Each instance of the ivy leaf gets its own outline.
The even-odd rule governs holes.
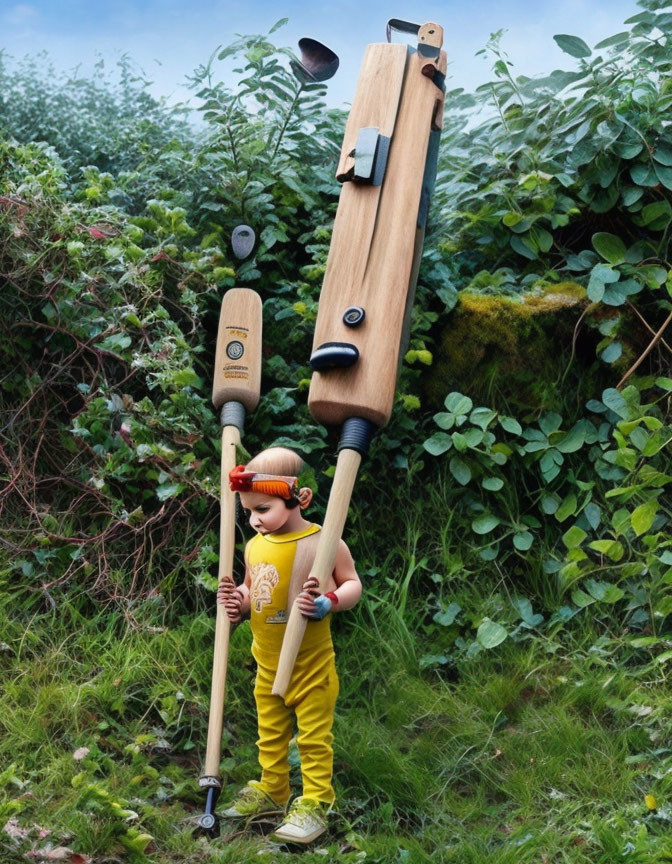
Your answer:
[[[501,625],[487,618],[485,618],[477,630],[477,640],[484,648],[489,649],[496,647],[503,642],[507,638],[508,634],[507,630]]]
[[[452,602],[447,608],[437,613],[433,616],[433,620],[442,626],[450,626],[455,620],[462,608],[459,604]]]
[[[520,551],[526,551],[530,549],[533,543],[533,536],[528,530],[514,534],[513,541],[514,547]]]
[[[584,585],[592,597],[601,602],[612,604],[623,598],[624,594],[623,590],[617,586],[609,583],[597,581],[589,578]]]
[[[497,527],[500,523],[500,519],[491,514],[484,514],[473,520],[471,527],[474,533],[481,535],[489,533]]]
[[[654,162],[654,168],[656,176],[662,185],[669,190],[672,190],[672,167],[663,166],[657,162]]]
[[[561,522],[565,521],[568,517],[576,512],[577,504],[577,499],[575,493],[570,493],[564,498],[555,514],[557,520]]]
[[[640,536],[648,531],[652,525],[658,510],[658,501],[654,498],[637,507],[631,515],[631,524],[637,536]]]
[[[440,456],[451,448],[453,444],[451,436],[442,431],[436,433],[428,439],[424,441],[423,448],[433,456]]]
[[[577,525],[573,525],[563,536],[562,539],[568,549],[573,549],[579,546],[587,536],[587,533]]]
[[[499,418],[499,422],[503,429],[511,434],[518,436],[522,434],[522,428],[519,422],[513,418],[505,416]]]
[[[605,348],[600,355],[602,360],[607,363],[613,363],[621,357],[622,353],[622,344],[618,341],[614,341]]]
[[[592,235],[592,244],[596,251],[606,260],[611,264],[619,264],[624,262],[626,257],[626,247],[621,238],[616,235],[605,232],[599,232]]]
[[[467,485],[471,478],[471,472],[468,466],[458,457],[453,457],[450,462],[449,468],[454,478],[462,485]]]
[[[473,406],[472,400],[468,397],[458,392],[452,392],[447,395],[444,401],[445,407],[452,413],[458,415],[468,414],[471,410]]]
[[[552,37],[562,51],[576,58],[585,58],[591,56],[592,52],[590,48],[585,41],[578,37],[565,34],[559,34]]]

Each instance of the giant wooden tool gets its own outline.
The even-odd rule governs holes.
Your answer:
[[[229,489],[229,472],[236,466],[236,448],[240,443],[246,412],[256,409],[260,392],[262,329],[262,305],[259,295],[254,290],[233,288],[223,296],[219,323],[212,402],[221,412],[220,419],[222,428],[220,537],[218,582],[233,581],[233,563],[235,539],[235,494]],[[207,790],[205,812],[198,820],[198,829],[214,834],[218,826],[215,808],[221,789],[219,771],[230,627],[230,623],[223,605],[217,603],[217,610],[209,721],[204,773],[198,784]]]
[[[337,464],[324,522],[311,572],[324,592],[333,567],[359,465],[375,429],[386,424],[391,412],[402,347],[407,336],[429,202],[435,177],[445,89],[446,54],[441,50],[443,31],[439,25],[404,25],[417,34],[417,48],[401,44],[374,44],[367,47],[345,133],[336,178],[343,182],[320,299],[311,362],[313,371],[308,404],[314,418],[323,424],[343,424]],[[295,602],[291,609],[272,693],[285,696],[307,623]]]

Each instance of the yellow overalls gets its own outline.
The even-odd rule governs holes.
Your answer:
[[[303,531],[284,534],[258,535],[246,545],[246,558],[251,580],[250,593],[251,626],[253,635],[252,652],[258,666],[254,692],[257,709],[259,738],[257,742],[262,773],[260,783],[262,790],[283,805],[290,796],[288,749],[293,730],[293,712],[297,718],[298,731],[297,742],[300,755],[304,797],[333,804],[335,796],[332,784],[333,763],[332,734],[333,714],[338,691],[338,680],[330,631],[330,614],[320,621],[309,620],[285,698],[271,693],[286,625],[289,587],[298,540],[320,530],[320,526],[312,525]]]

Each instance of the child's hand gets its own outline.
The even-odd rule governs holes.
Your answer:
[[[238,623],[242,618],[242,596],[232,581],[225,579],[219,585],[217,591],[217,603],[225,606],[227,616],[232,623]]]
[[[329,597],[319,593],[319,583],[316,577],[309,577],[303,586],[302,592],[298,595],[297,600],[299,608],[302,614],[307,617],[314,620],[322,620],[331,610],[333,604]]]

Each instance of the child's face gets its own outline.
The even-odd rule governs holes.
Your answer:
[[[240,492],[240,501],[249,519],[250,526],[258,533],[265,534],[275,533],[281,530],[290,517],[293,511],[285,506],[285,500],[279,497],[257,492]]]

